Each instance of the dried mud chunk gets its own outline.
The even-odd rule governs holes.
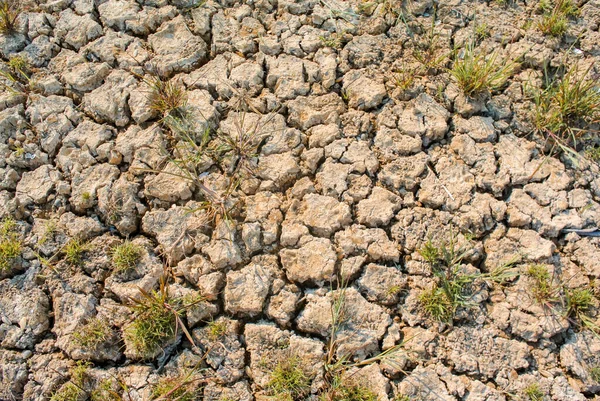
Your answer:
[[[398,384],[398,393],[426,401],[456,401],[455,397],[451,395],[447,386],[440,378],[436,372],[436,366],[432,365],[427,367],[418,366],[405,378]]]
[[[300,249],[284,249],[280,251],[280,255],[282,266],[286,270],[287,276],[291,281],[302,284],[307,282],[316,283],[321,285],[326,281],[331,280],[334,272],[337,256],[329,240],[324,238],[317,238],[306,236],[300,239]]]
[[[242,401],[250,401],[254,400],[251,389],[247,382],[241,381],[233,385],[221,386],[215,383],[210,382],[204,389],[204,401],[220,401],[228,399]]]
[[[416,136],[403,135],[399,130],[382,126],[377,132],[374,141],[374,145],[380,149],[387,159],[392,160],[396,158],[395,155],[406,156],[418,153],[421,151],[422,141],[420,137]]]
[[[141,10],[139,6],[135,1],[129,0],[110,0],[98,6],[98,10],[102,24],[118,31],[124,31],[126,26],[127,21],[136,19],[136,17]]]
[[[353,225],[335,234],[335,243],[340,249],[344,258],[356,255],[368,255],[374,261],[380,260],[398,262],[400,255],[398,244],[394,241],[390,241],[385,230],[378,228],[368,228],[358,225]]]
[[[596,278],[600,278],[600,239],[596,238],[582,238],[573,245],[573,255],[571,259],[578,263],[580,267],[584,269],[587,274]]]
[[[89,15],[77,16],[71,9],[67,9],[60,13],[60,17],[56,24],[54,31],[55,36],[65,44],[77,50],[78,50],[89,42],[103,35],[103,30],[100,24],[99,24]]]
[[[501,371],[507,368],[518,370],[529,367],[529,347],[524,343],[499,337],[495,330],[488,329],[455,328],[446,338],[445,346],[449,351],[447,357],[452,363],[456,372],[483,377],[488,380],[493,379]]]
[[[238,271],[231,271],[227,273],[227,282],[224,292],[225,310],[230,313],[248,316],[255,316],[262,313],[273,279],[270,269],[257,263],[253,263]]]
[[[410,136],[420,136],[424,146],[428,146],[432,142],[442,139],[448,131],[449,127],[447,121],[450,117],[450,113],[443,106],[439,104],[429,95],[422,93],[402,112],[398,122],[398,128],[403,132]]]
[[[570,332],[565,343],[560,350],[560,364],[566,369],[574,375],[581,381],[579,390],[583,392],[595,393],[600,391],[600,383],[592,375],[590,369],[597,367],[600,363],[600,340],[592,333],[588,331],[583,331],[576,333]]]
[[[244,374],[245,358],[245,350],[240,341],[239,336],[242,326],[239,321],[223,317],[220,317],[204,327],[193,330],[192,336],[196,343],[206,351],[206,363],[212,367],[216,372],[216,379],[221,383],[233,383],[240,379]]]
[[[163,266],[159,260],[149,248],[151,245],[147,238],[141,237],[137,237],[131,242],[141,249],[139,259],[135,266],[131,267],[124,271],[114,273],[105,280],[105,289],[116,295],[123,303],[128,304],[133,300],[140,300],[142,297],[140,290],[149,291],[155,288],[161,277],[164,273]]]
[[[339,345],[336,351],[338,357],[348,356],[360,360],[379,352],[379,342],[385,334],[387,328],[391,322],[389,315],[380,306],[370,303],[353,288],[348,288],[344,290],[337,290],[329,292],[324,296],[313,294],[307,295],[307,304],[296,320],[299,330],[308,333],[318,334],[324,337],[330,337],[332,324],[331,309],[332,302],[342,302],[344,321],[336,336]]]
[[[153,62],[157,65],[158,73],[162,76],[168,76],[180,72],[189,72],[201,62],[207,56],[207,45],[202,39],[193,35],[187,26],[183,17],[179,16],[174,19],[164,23],[156,33],[149,36],[148,41],[156,54]]]
[[[28,353],[24,353],[8,350],[0,350],[0,398],[10,400],[10,397],[17,397],[21,394],[28,379],[28,373],[27,361],[29,357]]]
[[[119,127],[124,127],[130,122],[130,113],[128,105],[129,91],[135,86],[136,81],[133,75],[121,70],[114,70],[106,79],[104,84],[91,92],[84,95],[82,104],[84,111],[99,123],[109,122]]]
[[[290,151],[282,154],[275,154],[267,156],[263,156],[259,159],[258,174],[262,179],[270,181],[274,184],[275,188],[273,189],[280,189],[292,183],[300,172],[300,169],[297,158],[296,159]]]
[[[501,225],[490,234],[490,235],[484,242],[484,247],[486,255],[486,259],[484,263],[486,269],[493,269],[513,259],[517,255],[523,255],[525,260],[533,262],[541,262],[551,257],[556,248],[554,243],[541,237],[538,233],[532,230],[524,230],[516,228],[511,228],[507,230]]]
[[[336,124],[339,122],[339,116],[345,112],[346,108],[342,99],[335,92],[320,96],[300,97],[288,102],[289,115],[288,122],[299,129],[304,130],[316,125],[333,123]]]
[[[301,205],[300,219],[316,236],[328,237],[336,231],[345,226],[351,223],[352,219],[349,206],[347,204],[339,202],[334,198],[315,194],[307,194],[304,198]]]
[[[16,197],[21,207],[26,207],[33,203],[40,205],[46,203],[50,195],[61,178],[61,174],[54,168],[48,165],[43,165],[33,171],[23,173],[21,179],[18,183],[16,189]]]
[[[428,175],[421,183],[421,187],[417,195],[418,199],[426,206],[432,208],[440,208],[451,211],[458,209],[464,204],[468,203],[472,199],[472,194],[475,188],[475,177],[470,172],[468,166],[453,157],[442,157],[437,163],[435,167],[437,175],[431,170]]]
[[[72,189],[70,201],[76,211],[83,211],[94,206],[100,189],[111,184],[118,178],[120,173],[119,169],[115,166],[107,164],[98,164],[90,167],[74,175],[71,183]]]
[[[402,203],[402,199],[398,196],[387,190],[381,187],[374,187],[370,196],[366,199],[360,201],[357,206],[357,218],[359,223],[370,227],[387,226],[397,211],[400,210]]]
[[[365,71],[352,70],[344,75],[342,90],[347,94],[349,107],[360,110],[368,110],[373,109],[379,106],[387,95],[386,87],[382,82],[381,76],[374,79],[368,76]]]
[[[368,300],[380,303],[384,305],[391,305],[397,302],[400,294],[406,285],[406,279],[397,268],[382,266],[374,264],[367,265],[363,274],[359,280],[358,285],[360,289],[366,296]]]
[[[98,201],[98,209],[104,216],[105,221],[109,224],[113,225],[122,235],[127,236],[135,232],[138,228],[141,216],[146,210],[146,206],[142,204],[137,195],[138,193],[139,185],[135,182],[128,181],[127,176],[123,175],[115,181],[101,188],[97,191]]]
[[[427,164],[428,156],[424,153],[420,153],[413,156],[399,158],[383,165],[378,175],[378,177],[384,185],[388,185],[397,190],[402,190],[413,191],[417,188],[421,181],[421,176],[425,173]]]
[[[142,219],[142,231],[155,237],[157,241],[169,259],[174,262],[178,262],[195,249],[208,241],[208,237],[201,231],[205,229],[205,219],[188,212],[189,208],[179,206],[175,206],[165,211],[158,210],[146,213]]]
[[[49,311],[50,307],[48,298],[43,291],[38,289],[24,290],[19,289],[11,285],[8,280],[4,280],[0,285],[0,308],[3,312],[3,317],[0,323],[0,344],[2,347],[15,349],[32,349],[49,327]]]

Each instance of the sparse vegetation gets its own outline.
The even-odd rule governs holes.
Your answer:
[[[335,382],[328,392],[325,393],[320,396],[319,401],[377,401],[379,396],[366,387],[356,383],[351,380],[340,377],[336,377],[334,381]]]
[[[42,235],[39,239],[37,244],[40,246],[44,245],[46,242],[53,239],[55,234],[58,232],[58,225],[56,221],[57,220],[50,220],[46,221],[44,228],[44,231]]]
[[[33,82],[31,78],[32,73],[32,69],[27,60],[23,57],[19,55],[11,57],[8,62],[2,62],[2,66],[0,66],[0,88],[8,93],[15,95],[26,95],[31,92],[34,88]]]
[[[73,333],[73,339],[75,343],[87,349],[93,350],[99,345],[107,341],[112,336],[112,329],[107,321],[99,317],[95,317],[91,319],[82,327],[77,331]]]
[[[271,372],[270,379],[267,389],[268,393],[272,396],[276,396],[278,400],[287,401],[296,401],[304,400],[309,393],[311,380],[304,372],[302,368],[302,360],[297,356],[292,356],[279,362]]]
[[[529,401],[543,401],[544,397],[544,394],[537,383],[533,383],[524,389],[524,393],[526,397],[527,397]]]
[[[115,272],[120,272],[125,271],[132,268],[137,264],[141,257],[142,252],[142,248],[138,245],[128,240],[127,240],[112,249],[112,263]]]
[[[0,0],[0,33],[5,35],[10,34],[15,32],[17,19],[20,12],[19,2],[16,0]]]
[[[527,269],[526,274],[533,279],[534,283],[531,291],[536,301],[544,306],[557,299],[557,287],[552,283],[553,278],[546,266],[535,264],[529,266]]]
[[[189,334],[181,318],[186,309],[204,300],[199,295],[196,299],[188,300],[171,297],[165,280],[161,280],[160,289],[156,291],[147,292],[140,289],[141,295],[141,300],[132,300],[135,304],[131,307],[135,313],[135,317],[133,321],[124,331],[125,340],[141,358],[145,359],[150,357],[163,346],[174,339],[179,329],[185,333],[190,342],[195,343]]]
[[[115,391],[115,387],[119,388],[121,386],[115,386],[115,383],[113,379],[107,379],[102,381],[97,385],[95,389],[91,391],[90,396],[90,401],[121,401],[123,396],[117,391]]]
[[[418,252],[431,267],[436,281],[431,289],[423,291],[419,296],[419,300],[425,311],[431,318],[441,321],[450,321],[458,308],[468,304],[471,285],[479,275],[467,274],[461,268],[462,261],[467,251],[457,247],[455,235],[451,234],[450,241],[439,246],[434,246],[430,238]]]
[[[589,371],[589,375],[591,380],[597,383],[600,383],[600,365],[596,365],[596,366],[591,367]]]
[[[538,4],[538,9],[543,14],[537,25],[539,30],[546,35],[557,37],[564,35],[568,31],[569,17],[575,16],[579,13],[579,9],[572,0],[556,0],[553,5],[549,0],[543,0]]]
[[[475,96],[482,93],[497,91],[503,87],[516,69],[516,63],[507,59],[499,59],[499,53],[495,51],[487,55],[482,52],[476,52],[473,44],[468,44],[459,52],[457,57],[450,72],[466,96]]]
[[[81,397],[85,396],[85,391],[84,389],[87,381],[89,380],[88,371],[91,365],[86,362],[78,362],[69,372],[71,377],[70,380],[51,396],[50,401],[77,401],[81,399]]]
[[[22,249],[22,242],[16,228],[16,224],[15,220],[8,218],[3,221],[0,225],[0,272],[9,270],[16,259],[21,255]]]
[[[163,119],[168,116],[181,117],[187,104],[187,93],[185,88],[179,81],[173,80],[165,80],[156,75],[152,75],[144,81],[150,89],[148,97],[150,105],[150,109],[156,112]]]
[[[227,329],[227,323],[224,321],[210,321],[208,324],[208,334],[209,340],[214,341],[216,341],[226,333]]]
[[[63,249],[64,257],[65,261],[74,266],[81,266],[83,263],[83,256],[86,251],[90,250],[90,245],[86,242],[78,238],[73,238],[67,243]]]
[[[194,371],[189,372],[189,373],[161,378],[153,387],[150,399],[158,401],[193,401],[199,399],[200,395],[199,388],[197,385],[197,379]]]
[[[545,89],[534,94],[535,109],[534,120],[537,131],[545,136],[563,150],[571,153],[573,148],[577,147],[578,141],[583,138],[589,133],[592,126],[600,121],[600,88],[595,81],[589,78],[589,68],[581,72],[576,66],[567,70],[560,79],[546,79]]]

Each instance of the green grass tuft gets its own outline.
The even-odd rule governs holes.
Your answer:
[[[497,91],[503,87],[516,69],[516,62],[507,60],[499,60],[498,52],[494,52],[488,55],[481,53],[476,53],[472,44],[465,46],[462,52],[462,58],[456,59],[450,72],[455,79],[458,85],[466,96],[472,97],[482,93]]]
[[[536,130],[555,142],[559,145],[565,145],[576,146],[578,140],[586,136],[590,131],[590,126],[600,122],[600,87],[596,82],[587,77],[590,70],[581,71],[576,67],[572,67],[564,73],[561,79],[547,80],[546,87],[543,91],[534,94],[535,109],[534,120]]]
[[[125,271],[132,268],[136,266],[141,257],[142,253],[142,249],[140,245],[135,244],[128,240],[120,244],[115,247],[112,251],[112,264],[114,268],[115,272],[120,272]]]
[[[280,400],[290,401],[303,400],[309,394],[311,381],[307,376],[302,369],[302,360],[297,356],[293,356],[279,362],[271,373],[269,382],[267,386],[267,390],[271,396],[275,396]]]
[[[210,341],[216,341],[226,333],[227,329],[227,323],[224,321],[212,321],[208,323],[208,337]]]
[[[193,383],[193,374],[183,374],[181,375],[161,378],[153,387],[150,399],[152,400],[171,401],[192,401],[200,399],[199,389]]]
[[[546,304],[555,300],[556,300],[557,290],[556,286],[552,282],[552,276],[546,267],[543,265],[534,264],[536,265],[531,265],[527,268],[526,275],[532,278],[534,281],[531,291],[536,301],[541,304]]]
[[[533,383],[523,390],[525,395],[529,400],[530,401],[543,401],[544,397],[544,394],[537,383]]]
[[[17,228],[15,220],[8,218],[3,221],[0,225],[0,272],[9,270],[14,261],[21,255],[22,249],[22,242],[17,232],[16,228]]]
[[[600,383],[600,366],[594,366],[589,369],[589,375],[592,381],[597,382],[595,383]]]
[[[5,35],[10,34],[15,32],[16,28],[16,21],[19,14],[21,10],[18,1],[12,0],[0,0],[0,33]]]
[[[89,349],[94,349],[99,345],[107,341],[112,336],[112,330],[107,321],[98,317],[94,317],[76,332],[73,335],[74,342],[80,346]]]
[[[141,300],[132,300],[135,304],[131,307],[135,313],[134,321],[124,330],[124,338],[128,344],[138,356],[144,359],[150,358],[162,347],[174,339],[179,328],[193,345],[193,340],[182,322],[181,317],[187,309],[196,304],[205,300],[200,296],[178,298],[170,296],[166,282],[161,280],[160,290],[148,292],[141,289]]]
[[[90,250],[90,245],[84,241],[78,238],[74,238],[67,243],[63,249],[64,257],[65,261],[74,266],[81,266],[83,263],[83,256],[84,252]]]

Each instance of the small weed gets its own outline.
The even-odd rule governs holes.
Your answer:
[[[0,225],[0,272],[7,271],[16,259],[21,255],[22,249],[22,242],[16,230],[16,222],[11,217],[3,221]]]
[[[523,390],[525,395],[529,400],[530,401],[543,401],[544,395],[539,386],[537,383],[533,383]]]
[[[586,289],[576,288],[574,289],[567,289],[565,293],[566,303],[566,312],[567,316],[572,317],[579,317],[590,309],[593,305],[594,296],[590,289]]]
[[[15,32],[16,28],[16,21],[18,16],[20,12],[20,9],[18,1],[12,0],[0,0],[0,33],[5,35],[10,34]]]
[[[467,274],[462,271],[461,264],[468,250],[457,247],[455,234],[451,233],[449,241],[435,247],[429,239],[419,251],[420,255],[429,263],[436,281],[431,289],[423,291],[419,296],[419,300],[426,313],[432,318],[439,321],[451,321],[458,308],[467,306],[469,302],[472,283],[478,278],[489,279],[492,275],[472,274]]]
[[[88,379],[88,370],[91,365],[86,362],[78,362],[70,371],[71,379],[66,383],[56,392],[51,396],[50,401],[78,401],[85,394],[84,387],[85,383]]]
[[[535,108],[534,121],[537,131],[556,143],[562,149],[568,151],[570,146],[576,147],[577,141],[586,135],[593,124],[600,122],[600,88],[595,81],[586,77],[590,70],[580,71],[574,66],[564,73],[562,79],[546,80],[546,89],[534,95]]]
[[[552,13],[544,15],[537,25],[538,29],[543,33],[547,35],[555,37],[559,37],[563,35],[568,29],[568,20],[566,16],[562,14],[556,13]]]
[[[111,251],[112,255],[112,263],[115,272],[120,272],[125,271],[132,268],[136,266],[141,257],[142,253],[142,248],[138,245],[128,240],[127,240],[122,243],[118,245]]]
[[[122,401],[122,396],[118,392],[114,390],[114,381],[111,379],[105,379],[97,385],[95,389],[90,393],[90,401]]]
[[[600,383],[600,366],[595,366],[589,369],[589,375],[592,381],[597,382],[595,383]]]
[[[136,354],[145,359],[151,357],[164,345],[175,338],[179,327],[183,331],[190,342],[194,343],[181,319],[182,314],[189,308],[203,299],[198,297],[190,302],[180,298],[174,298],[169,295],[168,286],[163,278],[161,282],[159,291],[146,292],[140,289],[141,295],[141,300],[133,300],[134,304],[132,308],[136,314],[133,322],[124,330],[124,337],[131,346]]]
[[[326,36],[319,36],[319,40],[320,39],[324,46],[329,47],[335,49],[339,49],[341,48],[343,43],[342,41],[343,35],[336,33],[331,33],[330,35]]]
[[[56,221],[54,220],[49,220],[45,223],[44,230],[44,231],[42,235],[38,240],[37,245],[40,246],[44,245],[48,241],[53,239],[55,234],[58,232],[58,225]]]
[[[270,375],[270,380],[267,386],[267,391],[273,396],[277,396],[278,399],[287,401],[304,400],[310,391],[310,378],[306,375],[302,369],[302,362],[299,357],[294,356],[283,360],[278,363]]]
[[[208,336],[210,341],[215,341],[217,340],[225,334],[227,330],[227,323],[224,321],[212,321],[208,323]]]
[[[571,0],[558,0],[553,4],[548,0],[542,0],[538,6],[538,10],[543,14],[537,25],[539,30],[546,35],[557,37],[564,35],[568,29],[569,17],[573,17],[579,14],[579,10],[575,3]]]
[[[454,315],[454,307],[453,303],[444,290],[436,286],[436,287],[421,292],[418,299],[426,313],[432,318],[439,321],[450,321]]]
[[[73,338],[75,343],[84,348],[93,350],[99,345],[107,341],[112,336],[112,330],[108,323],[103,318],[95,317],[89,321],[78,331],[73,334]]]
[[[585,149],[585,156],[590,160],[591,160],[595,162],[600,162],[600,146],[598,147],[594,147],[590,146]]]
[[[193,401],[199,399],[199,391],[195,383],[194,373],[193,371],[187,374],[183,374],[176,376],[161,378],[153,387],[150,399],[152,400],[169,401]]]
[[[0,76],[4,81],[0,82],[0,87],[5,91],[14,95],[26,95],[34,90],[34,84],[31,78],[32,69],[27,60],[21,56],[12,56],[7,63],[2,63],[4,68],[0,68]]]
[[[485,23],[481,23],[483,24],[477,24],[475,27],[475,35],[476,39],[480,41],[490,37],[490,31],[489,26]]]
[[[481,53],[476,53],[472,44],[465,46],[462,52],[462,58],[456,59],[450,72],[455,79],[458,85],[467,96],[475,96],[482,93],[496,91],[502,88],[513,73],[516,68],[516,62],[505,59],[499,60],[498,52],[494,52],[489,55]]]
[[[187,104],[187,93],[185,88],[180,82],[173,80],[165,80],[153,74],[150,78],[144,79],[145,83],[149,86],[150,90],[148,98],[150,105],[150,109],[158,113],[162,119],[170,115],[180,117],[182,112]]]
[[[401,394],[397,394],[394,399],[393,401],[411,401],[410,397],[407,395]]]
[[[89,201],[91,198],[91,194],[88,192],[83,192],[81,195],[82,200],[85,201]]]
[[[326,392],[320,395],[319,401],[377,401],[379,396],[366,387],[353,383],[349,383],[348,378],[342,378],[338,376],[334,380],[333,386]]]
[[[74,238],[69,241],[63,248],[64,258],[70,265],[75,266],[81,266],[83,263],[83,256],[84,252],[90,250],[90,245],[86,242],[78,238]]]
[[[536,264],[529,266],[526,272],[527,276],[531,277],[534,281],[531,291],[535,299],[539,304],[546,305],[551,302],[556,300],[557,290],[556,286],[552,282],[552,276],[545,266]]]

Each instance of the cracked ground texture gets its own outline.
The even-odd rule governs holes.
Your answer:
[[[339,374],[378,400],[565,401],[600,399],[600,238],[587,235],[600,225],[600,174],[592,156],[600,144],[594,134],[577,144],[578,159],[568,151],[559,151],[534,129],[532,88],[542,88],[545,73],[576,65],[595,81],[600,75],[600,0],[579,0],[562,36],[544,36],[537,26],[545,11],[538,1],[413,0],[250,0],[23,0],[14,31],[0,34],[1,77],[0,110],[0,211],[2,244],[18,243],[18,252],[0,264],[0,400],[103,400],[200,399],[213,401],[338,400],[331,392],[331,361],[348,360]],[[185,300],[175,332],[148,355],[142,355],[127,332],[139,314],[134,306],[165,284],[170,297]],[[466,97],[449,71],[469,42],[481,53],[495,52],[498,61],[516,60],[508,82],[493,90]],[[424,248],[454,249],[456,275],[474,277],[451,315],[440,319],[425,307],[425,296],[442,281]],[[309,382],[304,391],[291,394],[276,393],[272,374],[292,359]],[[156,84],[181,90],[183,115],[156,106]],[[194,387],[192,398],[157,392],[159,382],[187,375],[183,388]],[[135,263],[122,269],[116,264],[115,249],[126,241],[136,247]],[[585,311],[568,307],[569,293],[590,294]],[[81,340],[94,322],[107,330],[95,344]],[[26,62],[21,75],[14,70],[15,59]],[[394,350],[394,360],[377,357],[385,350]],[[335,321],[335,306],[342,304],[343,316]],[[539,283],[551,287],[544,299]]]

